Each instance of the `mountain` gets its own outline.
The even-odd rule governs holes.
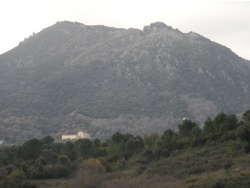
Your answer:
[[[207,116],[213,116],[222,111],[226,113],[241,113],[250,107],[250,62],[238,56],[228,48],[212,41],[194,32],[184,33],[165,24],[160,22],[153,23],[141,30],[135,29],[120,29],[103,26],[88,26],[77,22],[73,23],[64,21],[47,28],[23,41],[15,48],[0,56],[0,127],[3,131],[1,136],[5,139],[14,142],[13,138],[17,133],[22,138],[15,140],[20,142],[24,138],[49,134],[55,135],[59,138],[60,134],[80,129],[90,133],[94,136],[109,137],[114,131],[123,131],[141,134],[145,134],[148,130],[159,131],[171,127],[175,129],[183,117],[199,122],[203,122]]]

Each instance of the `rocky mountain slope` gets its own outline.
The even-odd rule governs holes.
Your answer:
[[[18,133],[28,138],[32,135],[59,134],[78,129],[82,129],[96,136],[104,137],[116,131],[127,131],[136,134],[145,134],[149,130],[160,131],[169,127],[175,128],[183,116],[202,123],[207,116],[213,116],[221,111],[228,113],[240,113],[250,107],[250,62],[241,58],[226,47],[211,41],[193,32],[185,33],[159,22],[145,26],[143,30],[133,29],[120,29],[103,26],[87,26],[80,23],[64,22],[59,22],[54,25],[45,29],[23,41],[15,48],[0,56],[0,125],[5,130],[14,129]],[[2,137],[13,141],[12,136],[8,138],[3,130]]]

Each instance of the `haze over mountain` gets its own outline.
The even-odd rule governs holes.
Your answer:
[[[184,116],[198,122],[203,122],[207,116],[213,116],[222,111],[226,113],[241,113],[250,107],[250,62],[238,56],[226,47],[216,43],[194,32],[184,33],[165,24],[160,22],[153,23],[141,30],[135,29],[120,29],[103,26],[89,26],[79,23],[66,22],[60,22],[35,34],[22,42],[15,48],[0,56],[0,125],[1,131],[0,138],[14,142],[20,142],[26,138],[35,137],[51,134],[59,138],[60,134],[81,129],[89,133],[94,137],[106,138],[116,131],[130,132],[134,134],[144,134],[151,130],[159,132],[170,127],[174,129]],[[21,136],[16,140],[12,139],[17,135]]]

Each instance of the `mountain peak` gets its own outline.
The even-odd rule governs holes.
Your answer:
[[[143,31],[146,33],[157,32],[161,30],[170,30],[174,29],[170,26],[169,26],[162,22],[155,22],[153,23],[152,23],[148,26],[144,26]]]

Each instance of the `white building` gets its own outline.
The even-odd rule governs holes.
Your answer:
[[[83,131],[79,131],[76,135],[62,135],[62,140],[71,140],[84,139],[85,138],[90,139],[91,138],[90,134],[82,132]]]

